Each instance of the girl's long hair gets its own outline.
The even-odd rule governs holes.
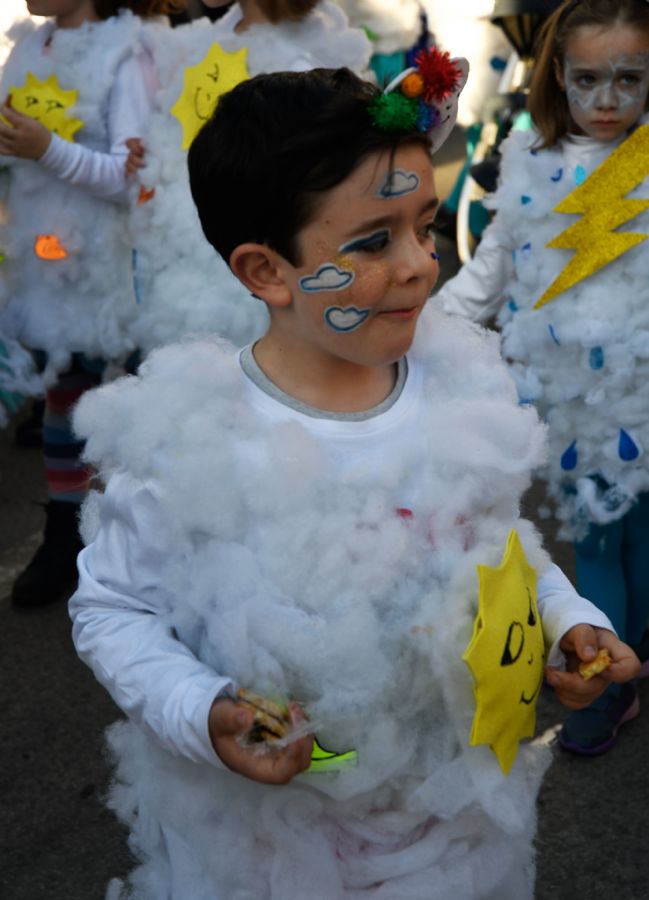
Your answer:
[[[541,136],[539,148],[553,147],[570,132],[572,125],[566,94],[557,79],[556,66],[563,70],[566,46],[572,35],[581,27],[592,26],[607,29],[619,24],[636,29],[649,37],[649,3],[644,0],[567,0],[554,11],[545,22],[539,34],[539,45],[528,101],[528,107],[534,123]]]

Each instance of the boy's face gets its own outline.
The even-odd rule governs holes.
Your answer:
[[[413,340],[417,321],[437,279],[439,269],[432,233],[433,217],[438,204],[430,159],[422,145],[411,145],[397,151],[391,166],[388,154],[369,156],[347,179],[326,194],[316,216],[298,235],[299,263],[296,267],[284,260],[284,277],[292,293],[291,305],[285,310],[284,327],[289,329],[291,342],[299,342],[313,354],[365,366],[380,366],[395,362],[407,352]]]

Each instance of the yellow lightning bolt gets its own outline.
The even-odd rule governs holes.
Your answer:
[[[576,249],[576,253],[561,273],[535,304],[533,309],[538,309],[560,294],[622,255],[632,247],[646,240],[649,235],[630,232],[617,232],[613,230],[649,208],[649,199],[625,199],[626,195],[649,175],[649,124],[640,127],[617,148],[591,175],[588,179],[555,207],[555,212],[581,214],[582,218],[546,245],[550,248]]]

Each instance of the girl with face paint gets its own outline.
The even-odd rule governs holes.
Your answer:
[[[649,4],[644,0],[571,0],[562,4],[545,23],[528,103],[537,132],[512,134],[504,147],[500,186],[488,202],[495,215],[473,260],[440,290],[440,300],[448,311],[484,321],[496,314],[503,338],[503,349],[518,383],[521,402],[536,404],[549,425],[550,463],[542,472],[560,521],[559,537],[575,542],[577,589],[608,614],[621,637],[642,652],[649,609],[649,568],[644,557],[649,539],[649,310],[646,238],[649,234],[649,137],[645,122],[649,90]],[[638,713],[637,693],[634,688],[613,686],[591,708],[571,714],[558,737],[563,748],[590,756],[604,752],[614,743],[620,725]]]

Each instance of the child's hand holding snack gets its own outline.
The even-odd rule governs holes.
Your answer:
[[[273,725],[274,720],[287,733],[305,723],[305,715],[297,703],[289,703],[285,716],[279,720],[273,713],[274,704],[268,704],[270,711],[256,705],[255,701],[263,699],[241,690],[236,701],[226,698],[217,698],[212,705],[208,720],[209,733],[215,752],[227,767],[245,777],[267,784],[286,784],[310,766],[313,741],[313,735],[305,735],[288,744],[273,747],[274,740],[283,737]],[[260,752],[262,744],[265,748]]]
[[[566,706],[572,709],[581,709],[591,704],[608,686],[610,682],[626,682],[635,677],[640,667],[640,663],[632,649],[620,640],[612,631],[584,624],[579,624],[568,630],[561,639],[560,647],[566,656],[566,671],[561,671],[554,667],[546,667],[546,679],[554,689],[560,701]],[[590,676],[589,668],[601,650],[607,650],[611,660],[610,664],[603,662],[604,668]],[[600,668],[599,660],[594,668]]]

